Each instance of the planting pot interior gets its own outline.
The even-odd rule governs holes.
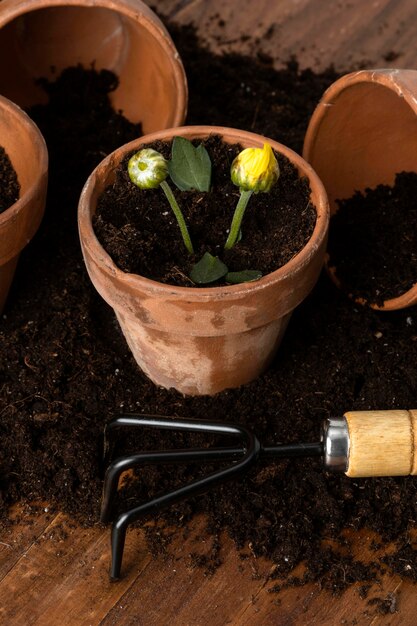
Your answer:
[[[315,284],[322,266],[328,225],[328,211],[326,194],[320,181],[310,166],[299,156],[287,148],[271,140],[267,140],[274,149],[288,157],[303,175],[309,178],[312,202],[317,210],[316,224],[312,235],[306,246],[284,266],[254,282],[222,287],[198,288],[179,287],[156,282],[137,275],[125,273],[118,268],[99,243],[93,231],[92,220],[100,194],[113,182],[118,164],[128,152],[138,149],[142,144],[160,140],[169,140],[178,135],[193,139],[203,138],[211,134],[220,134],[227,143],[239,143],[244,147],[262,147],[265,139],[252,133],[225,128],[197,126],[172,129],[152,134],[124,146],[107,157],[94,171],[84,187],[79,203],[79,229],[84,258],[92,281],[103,298],[114,308],[128,343],[138,363],[153,381],[165,387],[174,387],[184,393],[193,395],[212,394],[227,388],[239,386],[257,377],[268,365],[280,342],[292,311],[306,296]]]
[[[81,64],[88,69],[93,64],[97,70],[105,68],[114,72],[121,79],[118,88],[111,94],[112,104],[116,110],[121,109],[131,122],[142,122],[144,132],[151,132],[163,128],[179,125],[184,121],[187,103],[187,89],[185,75],[180,58],[163,24],[147,6],[139,0],[3,0],[0,5],[0,58],[13,59],[13,62],[0,64],[0,93],[24,107],[45,101],[46,95],[34,81],[40,77],[54,78],[66,67]]]
[[[0,96],[0,143],[7,153],[16,172],[20,186],[19,200],[0,215],[0,312],[4,305],[18,259],[19,254],[36,232],[43,215],[46,196],[48,157],[45,142],[38,128],[20,108],[5,98]]]
[[[303,155],[320,177],[326,189],[332,215],[337,209],[336,200],[349,198],[356,192],[382,184],[394,185],[395,173],[403,171],[417,172],[417,70],[377,69],[351,73],[339,79],[325,92],[310,121],[304,144]],[[389,310],[403,308],[417,303],[417,283],[411,289],[400,296],[385,301],[383,306],[371,305],[374,309]],[[329,273],[334,282],[339,285],[335,272],[331,268]]]

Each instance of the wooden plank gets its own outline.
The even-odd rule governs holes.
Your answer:
[[[98,527],[87,529],[81,528],[62,514],[58,514],[39,538],[19,560],[0,583],[0,623],[10,626],[49,626],[57,624],[61,626],[97,625],[134,581],[138,573],[146,569],[150,561],[142,533],[131,532],[125,550],[125,561],[130,573],[123,580],[116,584],[110,582],[108,576],[109,552],[109,531]]]
[[[252,54],[258,50],[262,50],[276,60],[277,67],[295,54],[302,67],[324,69],[333,63],[338,70],[350,69],[365,62],[372,67],[415,67],[417,60],[415,47],[417,6],[414,0],[376,0],[372,2],[354,0],[329,4],[312,0],[256,0],[229,1],[219,0],[182,2],[173,0],[159,0],[157,10],[183,24],[191,22],[196,24],[199,36],[208,42],[212,49]],[[392,52],[401,55],[389,61],[384,58]]]
[[[130,626],[134,624],[148,626],[161,626],[168,623],[172,626],[223,626],[227,624],[239,624],[234,617],[250,603],[265,583],[265,576],[270,570],[271,564],[265,561],[241,560],[230,539],[223,537],[220,557],[224,563],[212,575],[208,575],[203,568],[194,566],[189,554],[196,551],[204,553],[211,541],[204,532],[204,520],[195,520],[192,525],[191,535],[184,542],[180,532],[178,537],[169,550],[170,557],[164,563],[160,558],[153,560],[99,626]],[[136,622],[132,621],[134,615]]]
[[[9,515],[10,526],[2,528],[0,535],[0,582],[21,557],[39,537],[55,516],[50,510],[47,505],[39,505],[34,506],[18,504],[12,508]]]
[[[326,626],[332,624],[342,624],[360,626],[379,625],[384,626],[401,624],[409,626],[415,623],[413,616],[417,613],[417,598],[415,585],[408,581],[402,581],[400,577],[386,572],[378,582],[370,586],[366,598],[362,599],[360,595],[362,583],[355,583],[339,596],[335,596],[329,591],[319,589],[318,585],[309,584],[302,587],[285,589],[272,598],[270,592],[271,584],[262,588],[254,604],[246,609],[237,622],[241,626],[288,626],[294,624],[298,626]],[[344,551],[366,564],[375,560],[375,553],[369,550],[371,540],[381,540],[376,534],[363,530],[359,532],[348,531],[343,534],[352,542]],[[379,612],[379,605],[385,599],[392,600],[395,613],[383,615]],[[385,545],[378,552],[380,556],[393,548]],[[377,603],[371,602],[377,598]]]
[[[313,623],[310,616],[309,607],[312,600],[320,593],[316,586],[308,585],[301,588],[288,589],[276,594],[269,593],[265,587],[261,591],[251,604],[246,607],[245,611],[236,617],[233,626],[291,626],[295,625],[299,626]],[[331,620],[322,624],[328,626],[338,623]]]

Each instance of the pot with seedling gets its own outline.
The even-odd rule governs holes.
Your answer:
[[[292,311],[307,295],[315,284],[323,263],[328,224],[328,204],[323,186],[311,167],[296,153],[276,142],[252,133],[228,128],[197,126],[172,129],[143,137],[116,150],[93,171],[83,190],[79,205],[79,231],[84,258],[91,280],[104,299],[113,307],[124,335],[138,364],[156,384],[192,395],[211,394],[249,382],[261,374],[272,360],[283,336]],[[114,242],[124,242],[129,232],[130,242],[143,262],[143,272],[138,271],[111,252]],[[111,236],[106,251],[101,242],[102,205],[114,209],[116,224],[107,224]],[[291,228],[288,224],[293,196],[302,204]],[[167,217],[164,225],[155,233],[150,220],[157,215]],[[148,267],[155,261],[169,267],[164,276]],[[295,247],[291,245],[299,232],[304,229],[303,239]],[[143,222],[135,233],[132,224],[137,216]],[[135,248],[135,238],[146,232],[147,236]],[[280,240],[276,238],[274,222],[280,222]],[[174,231],[180,236],[175,242],[169,241]],[[221,144],[222,153],[213,149],[215,143]],[[214,159],[209,158],[210,144],[214,151]],[[276,263],[274,254],[285,261]]]

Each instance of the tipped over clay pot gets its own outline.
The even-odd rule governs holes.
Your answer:
[[[39,77],[54,78],[65,68],[79,64],[89,69],[93,63],[96,70],[107,69],[113,71],[120,79],[119,87],[110,95],[114,110],[122,110],[124,115],[132,122],[142,122],[143,132],[147,133],[182,124],[185,118],[187,103],[187,85],[182,63],[171,39],[162,23],[148,6],[139,0],[3,0],[0,4],[0,58],[9,60],[5,63],[0,63],[0,93],[25,108],[46,101],[46,94],[34,82]]]
[[[355,72],[344,76],[331,85],[323,96],[310,121],[304,144],[303,156],[312,166],[322,181],[328,194],[331,214],[337,211],[336,201],[350,198],[355,192],[375,187],[380,184],[393,185],[396,173],[403,171],[417,172],[417,70],[378,69]],[[417,303],[417,283],[412,288],[397,297],[385,300],[383,306],[372,304],[373,308],[386,311],[403,308]],[[329,274],[335,283],[340,286],[334,268],[328,268]],[[409,227],[416,228],[415,223]]]
[[[125,337],[137,362],[145,373],[158,385],[192,395],[213,394],[227,388],[237,387],[254,379],[263,372],[272,359],[285,331],[291,312],[307,295],[315,284],[323,264],[329,215],[326,194],[320,181],[312,169],[300,156],[278,143],[249,132],[217,127],[197,126],[169,130],[152,134],[125,145],[107,157],[93,172],[82,191],[79,206],[79,230],[83,255],[91,280],[100,294],[114,309]],[[254,282],[228,286],[196,288],[175,286],[159,283],[135,274],[125,273],[118,268],[96,238],[92,223],[98,199],[106,187],[114,181],[116,168],[127,153],[158,140],[167,141],[178,135],[190,139],[204,139],[211,134],[221,135],[224,141],[233,144],[239,143],[244,147],[262,147],[265,141],[290,160],[302,176],[307,176],[311,189],[311,201],[317,212],[316,224],[312,235],[305,247],[284,266]]]
[[[19,199],[11,206],[0,214],[0,312],[2,312],[14,274],[20,253],[34,235],[41,221],[45,209],[47,181],[48,155],[44,140],[38,128],[19,107],[5,98],[0,96],[0,144],[5,150],[16,172],[20,188]]]

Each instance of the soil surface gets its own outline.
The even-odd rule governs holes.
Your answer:
[[[8,506],[17,500],[45,500],[87,524],[97,524],[101,492],[100,463],[105,422],[122,411],[230,420],[251,426],[266,444],[317,440],[322,418],[353,409],[414,408],[417,395],[417,308],[385,314],[354,305],[324,275],[310,297],[295,311],[279,354],[267,373],[251,384],[210,397],[190,398],[154,386],[136,367],[113,314],[91,286],[82,261],[76,226],[76,199],[84,182],[75,157],[64,155],[69,166],[64,172],[60,165],[60,149],[79,156],[85,133],[75,133],[69,116],[60,122],[59,107],[74,88],[61,83],[62,94],[35,115],[55,156],[46,217],[39,232],[23,254],[0,329],[0,507],[2,523],[8,524]],[[363,596],[382,568],[391,568],[414,580],[417,575],[417,553],[411,530],[417,521],[417,482],[415,478],[355,479],[324,473],[319,460],[289,460],[257,467],[246,477],[174,507],[165,514],[169,522],[182,527],[195,512],[206,512],[208,529],[216,538],[222,530],[228,532],[242,550],[242,558],[262,553],[275,563],[276,589],[284,583],[280,576],[290,576],[286,583],[299,584],[308,579],[336,592],[358,580],[363,581]],[[333,74],[298,73],[296,65],[277,73],[262,60],[212,55],[198,44],[190,29],[173,30],[188,73],[191,97],[189,123],[221,123],[255,130],[279,139],[299,151],[310,114]],[[142,470],[139,483],[126,490],[136,501],[176,486],[209,468],[177,467]],[[365,527],[377,533],[370,562],[353,559],[345,529]],[[183,445],[180,438],[141,433],[141,448]],[[173,531],[161,521],[157,533],[148,530],[150,548],[161,551]],[[216,566],[220,558],[216,539],[204,553],[205,542],[195,560]],[[137,128],[123,121],[124,132],[113,139],[116,146],[137,136]],[[89,168],[93,167],[101,152],[117,146],[101,147],[97,139]],[[381,560],[388,541],[396,542],[386,563]],[[300,561],[306,561],[301,573],[289,575]],[[91,120],[88,101],[84,115]],[[95,131],[101,136],[103,120]],[[100,92],[106,107],[107,93]]]
[[[385,300],[401,295],[410,289],[417,281],[417,208],[415,200],[417,195],[417,174],[413,172],[403,172],[396,175],[395,184],[391,186],[382,184],[373,189],[368,189],[363,193],[357,192],[350,198],[339,202],[339,209],[331,220],[328,250],[330,257],[329,265],[336,267],[336,274],[344,288],[352,297],[382,306]]]
[[[285,68],[278,71],[274,70],[272,58],[264,54],[253,57],[231,54],[214,55],[196,40],[193,26],[181,26],[171,25],[170,30],[185,66],[189,88],[189,102],[187,123],[214,125],[238,128],[258,133],[267,138],[271,138],[291,148],[301,155],[305,133],[309,119],[327,87],[340,76],[331,68],[319,74],[310,69],[300,71],[296,59],[289,60]]]
[[[7,209],[18,200],[19,197],[20,187],[17,176],[9,157],[4,148],[0,146],[0,214]]]
[[[280,169],[280,177],[269,193],[252,194],[241,225],[242,239],[229,251],[225,251],[224,246],[239,197],[239,190],[230,180],[230,166],[240,150],[242,146],[225,144],[220,137],[213,136],[202,142],[212,161],[212,184],[209,192],[188,191],[180,192],[171,181],[169,183],[183,213],[195,251],[193,256],[187,252],[175,217],[161,189],[141,190],[130,181],[126,166],[134,151],[122,161],[116,171],[116,181],[100,195],[93,225],[98,239],[117,265],[124,271],[138,274],[164,283],[187,286],[196,286],[188,277],[193,265],[207,252],[219,257],[226,263],[229,271],[258,270],[264,275],[284,265],[306,245],[314,229],[316,218],[316,212],[310,201],[310,189],[307,178],[300,178],[296,169],[285,156],[276,154]],[[148,146],[162,153],[167,160],[171,155],[171,144],[158,142]],[[219,285],[224,280],[209,285]]]

